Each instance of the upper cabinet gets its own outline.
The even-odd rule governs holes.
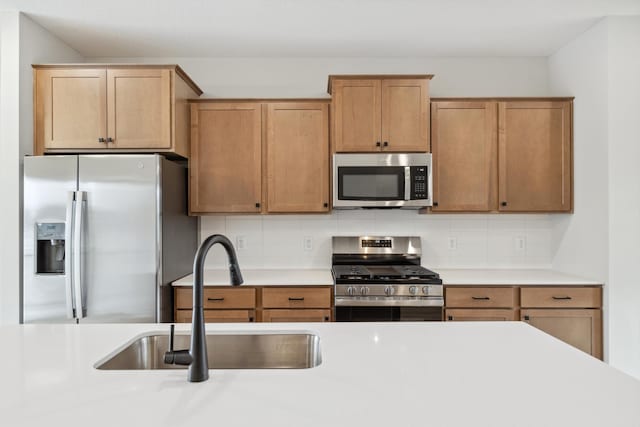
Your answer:
[[[497,99],[443,99],[432,99],[432,134],[434,177],[434,212],[480,212],[484,211],[515,212],[572,212],[572,98],[558,98],[505,100]]]
[[[177,65],[34,65],[35,92],[34,97],[35,128],[34,133],[34,154],[74,152],[159,152],[189,157],[189,107],[187,99],[199,96],[202,92]]]
[[[193,215],[215,213],[292,213],[329,212],[329,151],[328,126],[329,100],[257,100],[202,100],[192,103],[192,130],[190,168],[190,211]]]
[[[568,101],[511,101],[499,103],[499,211],[524,212],[532,212],[536,211],[553,212],[571,211],[572,206],[572,103]]]
[[[332,96],[332,133],[335,152],[428,152],[430,148],[429,143],[429,100],[428,85],[431,75],[409,76],[367,76],[335,75],[329,77],[329,92]]]

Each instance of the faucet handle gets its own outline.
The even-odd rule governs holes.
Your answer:
[[[164,354],[164,363],[167,364],[185,365],[187,366],[191,364],[193,360],[188,350],[174,350],[174,344],[175,324],[170,324],[169,350]]]

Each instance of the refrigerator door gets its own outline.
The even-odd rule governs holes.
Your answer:
[[[71,258],[74,197],[77,186],[77,172],[78,158],[74,155],[24,158],[23,259],[23,323],[74,323]]]
[[[83,314],[82,323],[155,322],[159,255],[159,155],[87,155],[79,157],[79,190],[84,198],[84,210],[82,214],[82,232],[80,258],[81,287]]]

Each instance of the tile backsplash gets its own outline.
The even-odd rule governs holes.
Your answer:
[[[241,267],[248,268],[328,268],[331,263],[331,235],[416,235],[421,237],[423,250],[422,262],[424,266],[435,268],[550,268],[552,257],[551,230],[553,226],[550,215],[543,214],[529,215],[502,215],[464,214],[456,215],[434,214],[422,215],[410,210],[344,210],[325,215],[212,216],[200,217],[200,232],[203,239],[212,234],[220,233],[230,238],[236,248]],[[213,247],[207,259],[206,268],[218,268],[226,266],[226,256],[221,248]]]

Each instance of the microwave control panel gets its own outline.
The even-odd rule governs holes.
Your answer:
[[[410,170],[411,176],[411,200],[429,199],[428,188],[428,184],[427,180],[428,174],[427,166],[411,166]]]

